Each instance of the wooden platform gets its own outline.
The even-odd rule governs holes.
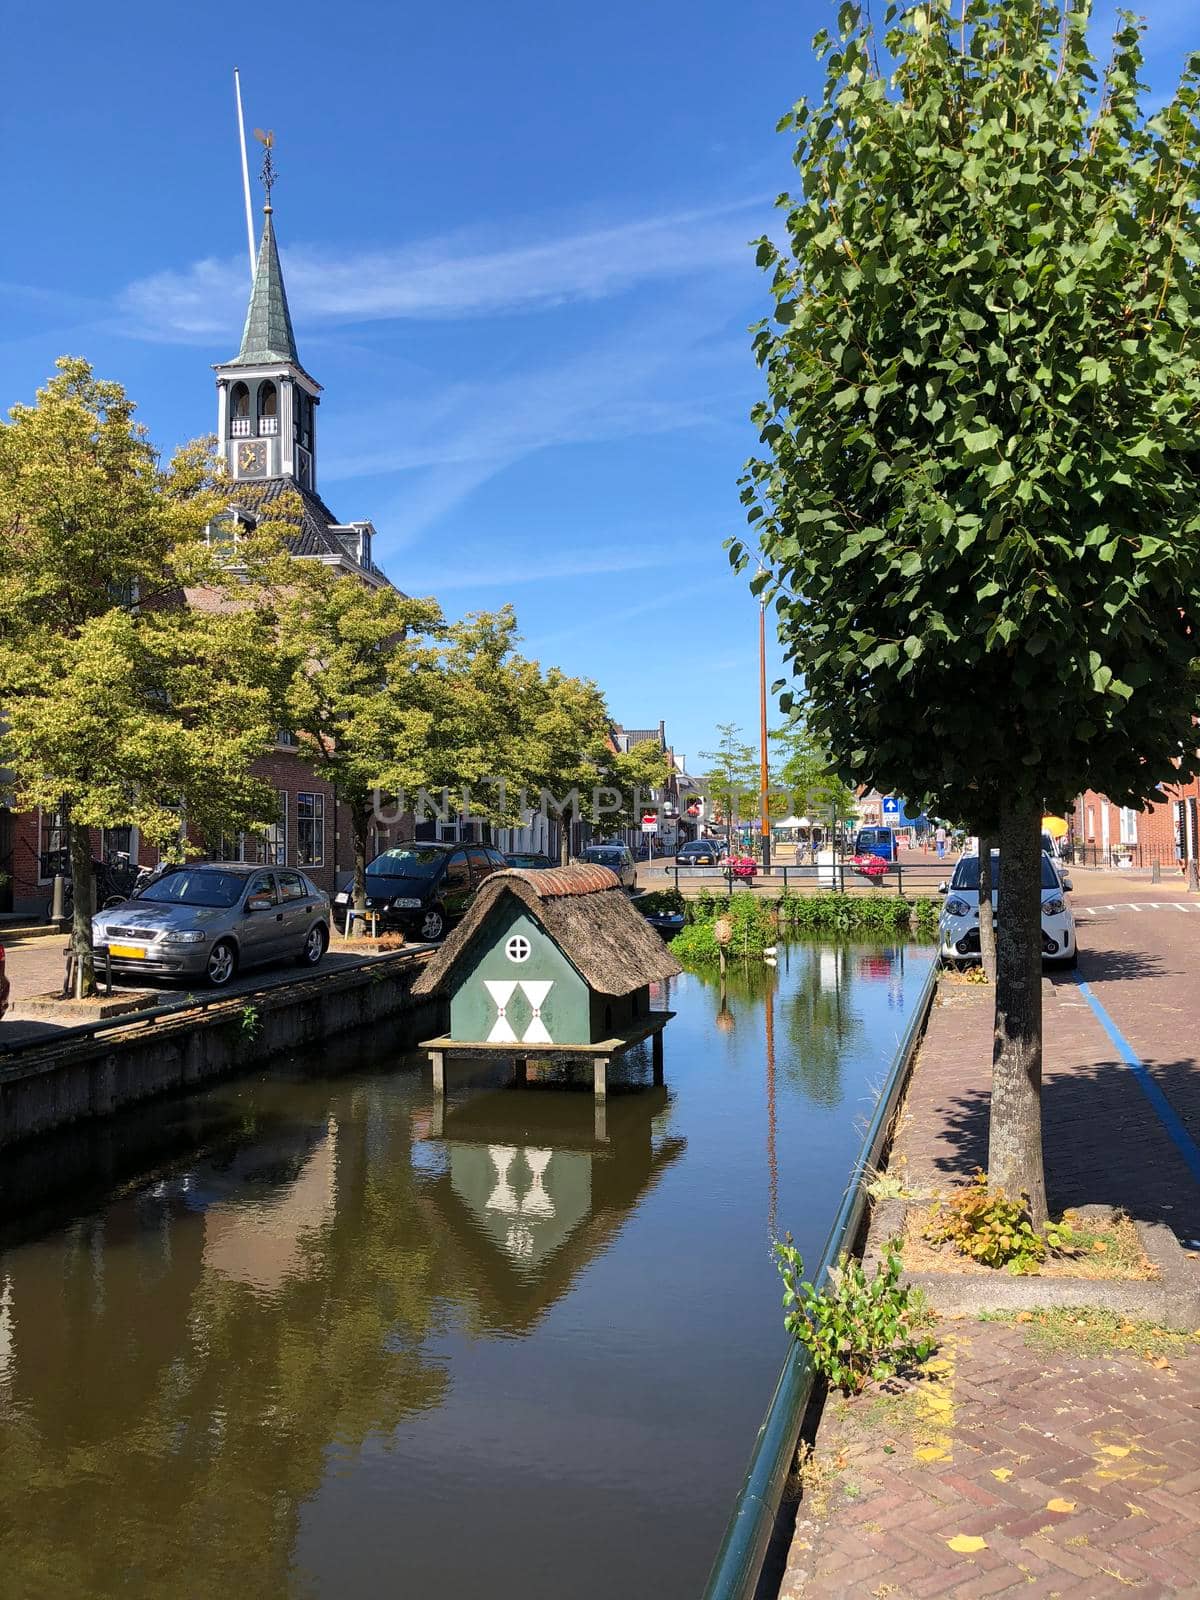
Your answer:
[[[435,1091],[444,1096],[447,1058],[457,1059],[506,1057],[515,1060],[521,1076],[525,1064],[540,1059],[563,1057],[592,1061],[595,1098],[606,1098],[608,1064],[615,1057],[648,1038],[652,1039],[652,1065],[655,1085],[663,1083],[663,1053],[662,1030],[675,1012],[653,1012],[638,1026],[602,1040],[583,1043],[526,1043],[518,1041],[463,1041],[444,1036],[422,1041],[421,1047],[429,1052]]]

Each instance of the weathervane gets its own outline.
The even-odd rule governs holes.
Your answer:
[[[263,131],[257,127],[254,131],[254,137],[264,146],[264,154],[261,172],[261,178],[266,194],[265,209],[268,213],[272,210],[271,201],[271,191],[276,178],[272,155],[275,135],[272,130]]]

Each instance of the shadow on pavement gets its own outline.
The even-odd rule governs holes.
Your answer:
[[[1200,1187],[1126,1065],[1113,1059],[1047,1078],[1043,1086],[1043,1133],[1049,1206],[1053,1214],[1069,1206],[1098,1203],[1121,1208],[1136,1220],[1166,1223],[1179,1237],[1200,1238]],[[947,1182],[965,1182],[987,1164],[989,1094],[975,1090],[949,1102],[940,1134],[953,1152],[935,1158],[933,1164]],[[1200,1132],[1200,1078],[1194,1058],[1167,1061],[1146,1060],[1146,1067],[1194,1139]]]
[[[1079,949],[1079,974],[1089,984],[1108,981],[1125,980],[1169,975],[1169,970],[1158,957],[1142,951],[1118,949],[1097,949],[1091,945]],[[1052,975],[1056,982],[1071,982],[1069,974],[1057,973]]]

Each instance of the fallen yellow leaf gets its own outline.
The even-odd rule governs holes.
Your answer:
[[[1076,1503],[1060,1498],[1054,1498],[1048,1501],[1046,1509],[1050,1511],[1062,1514],[1068,1514],[1072,1512],[1076,1509]]]
[[[1006,1482],[1010,1480],[1012,1476],[1012,1469],[1006,1468],[991,1469],[992,1476],[1002,1482]]]
[[[980,1537],[960,1534],[946,1540],[948,1547],[957,1553],[966,1554],[971,1554],[988,1547],[986,1541]]]
[[[914,1453],[917,1459],[927,1462],[950,1459],[947,1452],[942,1446],[932,1445],[918,1448]]]
[[[1106,1252],[1108,1248],[1107,1242],[1100,1240],[1096,1240],[1093,1244],[1093,1251],[1101,1253]]]
[[[1129,1454],[1131,1447],[1118,1445],[1107,1445],[1101,1447],[1101,1453],[1116,1458],[1123,1458]]]
[[[1150,1358],[1150,1364],[1157,1369],[1162,1370],[1169,1371],[1173,1370],[1169,1361],[1165,1358],[1161,1356],[1154,1356]]]
[[[1018,1313],[1015,1320],[1023,1323],[1033,1320],[1033,1313],[1026,1311]]]

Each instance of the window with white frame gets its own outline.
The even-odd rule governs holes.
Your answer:
[[[277,791],[277,816],[275,822],[257,835],[256,859],[259,863],[269,865],[287,865],[288,796],[286,791]]]
[[[297,796],[297,866],[318,867],[323,865],[325,844],[325,794],[300,792]]]
[[[1119,815],[1119,832],[1120,842],[1124,845],[1136,845],[1138,840],[1137,827],[1137,813],[1135,809],[1127,807],[1121,807]]]

